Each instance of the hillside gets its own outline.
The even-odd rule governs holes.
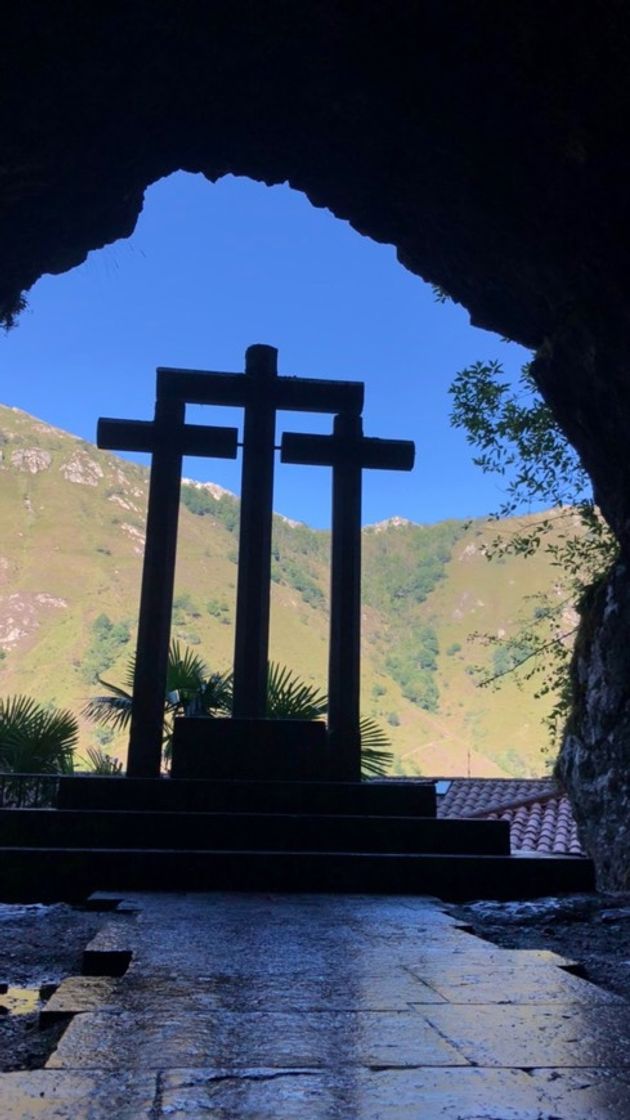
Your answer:
[[[547,734],[541,722],[547,707],[509,679],[498,691],[478,687],[475,665],[496,666],[496,651],[470,636],[476,632],[511,637],[536,592],[555,587],[556,574],[544,557],[487,562],[481,546],[496,535],[497,523],[452,521],[426,526],[393,519],[364,529],[363,626],[363,711],[384,721],[393,743],[396,773],[472,774],[476,776],[537,775],[545,771]],[[0,549],[0,690],[3,696],[20,691],[79,712],[86,697],[98,691],[97,674],[118,681],[133,650],[141,566],[148,471],[14,409],[0,407],[0,515],[4,529]],[[238,525],[238,499],[212,484],[187,483],[183,492],[172,634],[202,652],[211,668],[228,668],[232,656]],[[271,656],[323,686],[326,672],[329,535],[277,516],[274,524]],[[83,745],[93,745],[101,732],[83,722]]]

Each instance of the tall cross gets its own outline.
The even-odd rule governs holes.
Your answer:
[[[277,375],[277,350],[271,346],[253,345],[246,352],[245,374],[165,369],[158,369],[158,395],[160,400],[244,407],[243,453],[235,640],[233,715],[241,717],[264,717],[266,709],[269,631],[272,513],[276,413],[280,410],[331,413],[343,412],[358,417],[362,409],[364,388],[363,383],[282,376]]]
[[[359,780],[361,764],[360,703],[361,555],[361,484],[363,469],[412,470],[416,451],[413,442],[364,438],[361,416],[342,414],[335,416],[332,436],[284,433],[281,445],[281,462],[332,466],[332,537],[328,692],[328,726],[330,743],[335,755],[339,777],[348,780]]]
[[[132,777],[157,777],[160,773],[165,695],[174,583],[182,459],[183,455],[225,458],[237,458],[237,429],[185,424],[185,402],[158,398],[153,421],[125,421],[103,418],[98,421],[97,446],[110,450],[150,451],[152,455],[134,681],[127,774]]]

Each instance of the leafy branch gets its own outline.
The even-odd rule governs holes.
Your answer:
[[[521,623],[518,637],[509,639],[504,646],[520,647],[525,653],[478,682],[483,685],[496,684],[511,674],[520,682],[539,675],[543,678],[534,696],[555,696],[551,712],[545,721],[555,742],[559,738],[570,709],[569,660],[577,625],[567,630],[561,623],[569,602],[577,611],[587,589],[602,578],[618,555],[618,543],[595,505],[588,475],[536,388],[529,363],[523,367],[516,387],[506,381],[501,362],[476,363],[458,373],[450,389],[453,400],[451,423],[465,431],[468,443],[478,451],[473,460],[484,473],[498,475],[505,483],[505,499],[494,519],[513,517],[525,508],[537,510],[547,507],[538,517],[525,519],[513,533],[500,532],[482,549],[489,560],[512,556],[530,557],[542,551],[559,571],[566,594],[559,602],[548,594],[540,594],[532,617]],[[486,643],[502,641],[486,634]]]

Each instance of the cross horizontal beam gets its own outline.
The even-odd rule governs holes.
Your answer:
[[[415,457],[415,446],[413,441],[389,440],[361,436],[355,439],[333,435],[325,436],[289,432],[283,434],[281,444],[281,462],[305,465],[338,466],[355,466],[361,469],[379,469],[409,471],[413,468]]]
[[[360,415],[364,399],[364,383],[351,381],[314,379],[273,375],[255,377],[247,373],[222,373],[159,367],[157,371],[157,389],[158,397],[185,401],[189,403],[231,406],[245,406],[264,399],[277,410],[334,413],[346,412]]]
[[[108,450],[131,451],[154,453],[159,450],[171,449],[181,455],[199,457],[236,458],[238,449],[238,431],[234,428],[197,425],[159,426],[153,421],[123,420],[108,418],[100,418],[97,427],[97,447]]]

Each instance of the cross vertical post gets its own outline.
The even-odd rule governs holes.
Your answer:
[[[360,675],[361,605],[361,552],[362,472],[360,462],[348,456],[335,463],[332,474],[332,527],[331,560],[330,626],[328,681],[328,728],[330,744],[338,761],[341,774],[348,780],[360,780]],[[339,415],[334,418],[333,438],[347,445],[357,444],[364,434],[360,416]]]
[[[146,537],[142,577],[137,647],[135,665],[127,773],[130,777],[159,776],[161,764],[165,697],[176,557],[177,534],[181,486],[182,444],[181,436],[185,417],[185,404],[181,402],[165,402],[157,400],[155,412],[156,447],[152,457],[147,514]]]
[[[243,455],[234,665],[233,712],[234,717],[264,717],[266,713],[270,599],[271,549],[276,407],[274,381],[277,377],[277,350],[271,346],[253,345],[246,350],[245,376],[251,385],[244,408]]]

